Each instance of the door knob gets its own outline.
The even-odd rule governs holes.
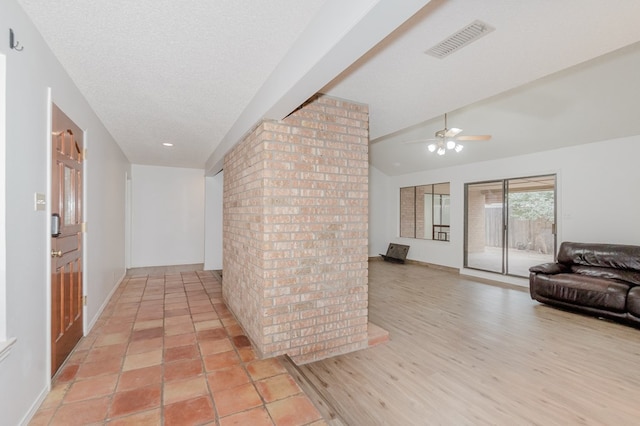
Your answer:
[[[62,257],[62,250],[60,250],[56,251],[52,249],[51,252],[51,257]]]

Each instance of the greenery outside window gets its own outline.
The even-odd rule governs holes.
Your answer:
[[[465,242],[464,267],[468,268],[528,278],[529,266],[554,261],[556,242],[556,175],[551,175],[536,176],[505,179],[465,184]]]

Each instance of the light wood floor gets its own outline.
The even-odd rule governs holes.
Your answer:
[[[369,264],[370,321],[388,330],[392,339],[383,345],[299,367],[350,425],[553,425],[640,425],[640,330],[627,326],[563,311],[531,301],[527,290],[478,283],[451,273],[418,265],[400,265],[374,261]]]

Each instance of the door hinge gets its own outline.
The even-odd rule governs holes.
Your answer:
[[[86,233],[87,231],[87,224],[86,222],[82,222],[81,225],[81,231],[82,233]]]
[[[84,306],[87,306],[87,297],[85,294],[83,297],[83,302]]]

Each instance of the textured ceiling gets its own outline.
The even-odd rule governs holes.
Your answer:
[[[171,0],[119,0],[97,1],[75,0],[19,0],[58,58],[132,163],[203,168],[206,160],[298,36],[317,12],[325,0],[213,1]],[[170,149],[162,147],[163,142],[175,143],[175,147]]]
[[[554,133],[544,145],[516,137],[507,114],[490,115],[493,105],[476,111],[470,105],[484,105],[506,91],[499,110],[514,111],[509,108],[554,110],[554,98],[565,99],[583,88],[558,84],[553,95],[538,93],[538,99],[524,100],[510,94],[509,90],[640,41],[640,2],[636,0],[578,0],[546,1],[392,0],[276,0],[262,1],[112,0],[104,3],[79,0],[18,0],[132,163],[202,168],[211,157],[217,159],[262,117],[281,118],[318,90],[369,105],[373,164],[390,175],[461,162],[475,161],[554,147],[566,140]],[[493,133],[494,137],[483,150],[470,148],[456,160],[413,162],[405,156],[419,158],[416,145],[409,150],[401,143],[427,129],[429,135],[443,125],[439,120],[446,111],[466,133]],[[423,54],[428,48],[478,18],[495,27],[495,31],[442,60]],[[177,144],[169,150],[161,147],[162,141]],[[509,144],[499,138],[501,133],[510,135]]]

